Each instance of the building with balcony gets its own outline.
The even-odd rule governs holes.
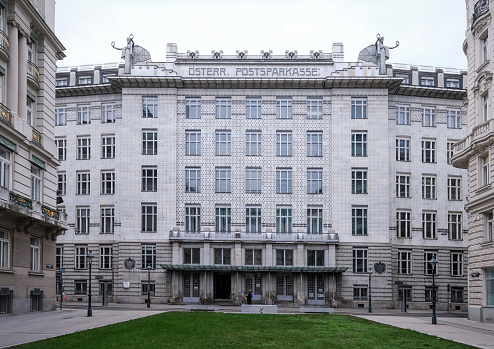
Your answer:
[[[469,267],[468,271],[469,285],[469,297],[468,301],[469,319],[479,321],[491,321],[494,317],[494,263],[493,222],[494,202],[493,173],[491,164],[494,157],[494,126],[492,116],[493,110],[492,106],[494,91],[492,85],[492,71],[494,67],[491,63],[494,51],[491,38],[494,28],[492,23],[493,9],[488,0],[474,1],[466,0],[467,20],[466,38],[462,46],[468,61],[468,101],[467,134],[461,141],[454,145],[453,152],[453,166],[468,170],[468,192],[465,208],[468,215],[469,227]]]
[[[57,189],[57,167],[59,163],[55,156],[54,129],[55,82],[56,60],[63,58],[64,48],[54,33],[54,13],[55,1],[0,1],[0,314],[18,314],[56,309],[56,273],[55,266],[56,238],[65,228],[65,214],[56,211]]]
[[[58,187],[64,202],[57,208],[67,213],[69,229],[57,239],[58,267],[65,269],[63,286],[69,300],[85,302],[88,284],[88,250],[97,256],[92,269],[97,281],[91,294],[110,292],[110,302],[145,302],[149,286],[153,302],[198,303],[226,302],[239,305],[251,289],[254,301],[264,304],[290,302],[296,305],[367,307],[371,288],[374,307],[399,307],[404,296],[410,308],[428,309],[433,298],[432,271],[428,262],[434,255],[439,261],[437,280],[438,309],[466,309],[467,230],[463,212],[466,172],[450,165],[452,144],[466,136],[466,111],[463,103],[466,74],[458,70],[390,64],[381,76],[376,65],[344,61],[343,43],[335,43],[330,53],[314,51],[305,56],[293,51],[278,56],[266,51],[255,55],[245,51],[229,56],[217,51],[205,56],[193,51],[179,53],[176,44],[168,44],[166,62],[147,61],[128,67],[113,65],[59,69],[57,73],[55,142],[58,148]]]

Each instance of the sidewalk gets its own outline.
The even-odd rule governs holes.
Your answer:
[[[105,307],[97,306],[93,307],[93,317],[87,317],[87,309],[85,304],[77,303],[67,303],[63,310],[14,316],[0,316],[0,348],[5,348],[25,343],[58,336],[152,315],[168,311],[185,311],[185,305],[152,304],[150,309],[146,308],[145,304],[111,304]],[[367,313],[365,309],[355,309],[337,308],[334,313],[353,315],[377,322],[402,328],[409,329],[481,348],[494,348],[494,323],[482,323],[470,321],[466,318],[438,312],[437,325],[431,325],[431,313],[423,311],[412,311],[405,313],[395,310],[374,309],[375,313]],[[291,313],[298,314],[300,310],[296,307],[279,307],[277,312],[286,314]],[[233,306],[221,306],[219,311],[228,312],[238,312],[241,308]]]

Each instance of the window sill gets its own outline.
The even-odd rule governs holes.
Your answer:
[[[481,245],[479,246],[484,247],[491,246],[493,245],[493,241],[486,241],[479,244]]]
[[[476,71],[477,73],[479,72],[488,65],[489,65],[490,61],[488,58],[486,61],[482,62],[482,64],[478,67]]]
[[[480,194],[487,191],[491,189],[491,183],[488,184],[483,186],[479,188],[475,191],[476,194]]]
[[[146,234],[155,234],[158,232],[154,231],[141,231],[141,233]]]
[[[15,272],[13,270],[9,269],[0,269],[0,273],[11,274],[15,274]]]
[[[28,275],[33,276],[42,276],[46,275],[42,272],[29,271],[28,274]]]

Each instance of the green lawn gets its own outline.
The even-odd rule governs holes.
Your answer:
[[[412,331],[392,327],[352,316],[315,314],[303,315],[272,315],[190,312],[169,312],[152,316],[32,343],[22,346],[22,348],[91,348],[263,348],[334,348],[443,348],[452,349],[469,347],[464,345]]]

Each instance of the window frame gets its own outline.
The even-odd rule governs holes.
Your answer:
[[[101,138],[101,158],[104,159],[114,159],[115,157],[115,148],[116,150],[115,143],[115,135],[102,135]]]
[[[246,209],[246,213],[245,217],[246,221],[245,227],[246,225],[246,233],[261,233],[262,229],[262,207],[260,206],[247,206]]]
[[[396,161],[410,162],[411,161],[410,156],[411,152],[410,151],[410,145],[411,139],[409,138],[401,137],[397,137],[396,140]]]
[[[352,191],[351,189],[352,194],[367,194],[367,185],[368,177],[367,179],[368,169],[366,168],[352,168],[351,171],[351,185]]]
[[[199,130],[186,130],[185,141],[186,141],[185,154],[187,156],[200,156],[201,154],[201,131]]]
[[[367,119],[367,98],[365,97],[351,97],[351,119]]]
[[[262,135],[261,131],[246,131],[246,156],[261,156],[262,148],[261,149],[262,141]]]
[[[215,155],[218,156],[231,156],[231,131],[227,130],[222,130],[224,131],[216,131],[215,134]]]
[[[313,168],[308,168],[307,171],[307,194],[322,194],[323,192],[323,169]]]
[[[307,157],[322,157],[323,155],[323,132],[321,131],[308,131],[307,134]]]
[[[434,175],[424,174],[426,175],[422,175],[422,199],[432,200],[436,200],[437,198],[437,177],[438,176]]]
[[[229,167],[216,167],[215,170],[215,193],[231,193],[231,168]]]
[[[293,229],[293,225],[292,206],[277,206],[276,209],[276,232],[279,233],[292,233]]]
[[[141,192],[156,192],[158,191],[157,187],[158,183],[158,166],[154,165],[144,165],[142,166],[141,167]]]
[[[89,234],[90,230],[90,207],[88,206],[76,206],[76,233],[79,234]]]
[[[185,170],[185,192],[188,193],[200,193],[201,191],[201,168],[199,167],[186,167]]]
[[[158,97],[156,96],[143,96],[142,99],[142,118],[157,118],[158,116]]]
[[[215,118],[218,119],[231,119],[232,117],[232,102],[231,98],[227,98],[224,97],[220,98],[216,98],[215,105],[216,103],[216,107]]]
[[[412,263],[413,258],[413,254],[411,250],[398,250],[398,274],[403,275],[411,275],[413,274]]]
[[[435,211],[423,211],[422,214],[422,225],[423,239],[437,239],[437,222],[436,218],[437,212]]]
[[[101,234],[113,234],[115,231],[114,227],[115,225],[115,210],[114,206],[102,206],[100,207],[101,219],[101,228],[100,230]]]
[[[262,119],[262,99],[260,98],[247,98],[246,101],[246,119]]]
[[[115,170],[102,170],[101,173],[101,189],[100,194],[103,195],[111,195],[115,194],[115,186],[116,182],[115,179],[116,173],[115,175]]]
[[[307,98],[307,119],[322,119],[323,117],[323,99],[321,98]]]
[[[157,233],[157,203],[141,203],[141,233]]]
[[[91,137],[87,136],[80,136],[82,137],[77,137],[77,160],[89,160],[91,157]]]
[[[201,119],[202,115],[201,114],[201,98],[199,98],[189,97],[185,99],[185,118],[188,119]]]
[[[109,103],[107,104],[102,104],[101,109],[102,112],[101,123],[115,123],[116,117],[116,107],[115,103]]]
[[[227,233],[231,232],[231,206],[227,205],[216,205],[215,208],[215,231],[219,233]]]
[[[89,106],[78,106],[77,123],[79,125],[90,124],[91,122],[91,118]]]
[[[292,119],[292,99],[290,98],[277,98],[276,101],[276,119]]]
[[[281,157],[291,157],[292,155],[292,132],[290,131],[277,131],[276,134],[276,156]]]
[[[76,174],[77,185],[77,189],[76,194],[79,195],[90,195],[91,191],[91,176],[90,171],[77,171]]]
[[[156,155],[158,150],[158,133],[157,129],[142,129],[142,155]]]
[[[461,111],[456,109],[454,110],[451,109],[447,111],[447,127],[449,128],[456,129],[460,129],[462,128],[461,117]]]
[[[396,213],[397,236],[399,238],[411,238],[412,236],[411,221],[411,211],[409,210],[397,210]]]
[[[197,233],[201,231],[201,207],[200,205],[192,204],[186,204],[185,207],[185,231],[188,233]]]
[[[368,248],[366,247],[355,247],[352,249],[353,259],[353,273],[368,273]]]
[[[352,131],[351,136],[351,156],[354,157],[366,157],[367,155],[367,135],[368,135],[367,131]],[[361,140],[356,139],[359,136],[361,136]]]
[[[262,169],[260,168],[246,168],[245,177],[246,193],[253,193],[258,194],[262,193]]]
[[[277,168],[276,171],[276,193],[279,194],[291,194],[292,192],[292,169],[290,168]]]
[[[399,125],[410,125],[410,107],[408,106],[396,106],[396,124]]]

